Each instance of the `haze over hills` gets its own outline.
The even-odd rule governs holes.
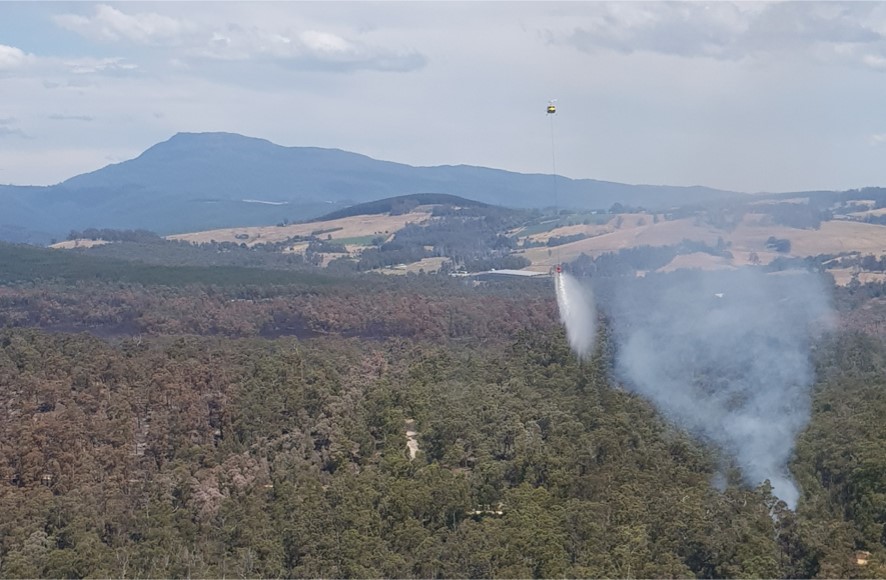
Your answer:
[[[525,174],[474,166],[414,167],[335,149],[278,146],[266,140],[229,133],[181,133],[144,151],[139,157],[73,177],[57,185],[42,187],[0,186],[0,201],[4,210],[0,219],[0,239],[41,243],[64,236],[71,230],[91,227],[144,228],[165,234],[223,227],[259,225],[310,219],[350,205],[398,195],[430,192],[460,195],[486,203],[521,208],[552,206],[554,181],[551,175]],[[607,208],[615,202],[658,209],[687,204],[718,201],[743,194],[702,187],[631,185],[593,180],[556,177],[557,205],[580,209]]]

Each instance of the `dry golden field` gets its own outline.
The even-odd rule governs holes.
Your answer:
[[[441,257],[432,257],[430,258],[425,258],[416,262],[400,266],[382,268],[376,271],[385,274],[400,275],[404,275],[411,272],[416,274],[421,270],[430,273],[438,271],[442,265],[449,258]]]
[[[836,284],[845,286],[849,284],[855,271],[854,269],[848,268],[841,269],[831,269],[827,271],[834,276]],[[870,282],[882,282],[886,281],[886,273],[880,272],[865,272],[863,271],[858,273],[859,282],[863,284]]]
[[[734,267],[733,262],[725,258],[701,252],[678,255],[671,262],[658,270],[662,272],[667,272],[682,269],[698,269],[707,270],[730,269]]]
[[[747,248],[752,251],[764,250],[766,239],[770,236],[789,239],[791,243],[791,256],[811,256],[822,254],[856,251],[865,254],[886,254],[886,226],[858,222],[834,220],[822,223],[819,230],[789,228],[784,226],[753,226],[742,224],[726,239],[734,241],[734,246]]]
[[[355,216],[326,221],[280,226],[266,226],[227,228],[191,233],[171,235],[167,239],[188,241],[192,243],[223,242],[245,243],[249,246],[264,243],[275,243],[297,236],[308,236],[317,231],[336,229],[320,236],[325,239],[328,234],[332,240],[377,235],[389,235],[402,228],[408,223],[420,223],[430,218],[430,208],[420,206],[412,212],[395,216],[384,214]]]
[[[791,244],[790,256],[801,257],[848,252],[879,255],[886,254],[886,226],[843,220],[824,221],[818,230],[792,228],[772,223],[771,217],[758,213],[747,213],[738,225],[730,230],[718,229],[701,217],[668,220],[645,213],[615,215],[604,224],[572,225],[529,235],[522,239],[545,243],[552,237],[585,234],[587,238],[552,248],[538,247],[517,251],[532,262],[528,270],[546,272],[559,263],[571,262],[583,253],[593,257],[633,247],[676,245],[685,240],[705,243],[711,246],[725,244],[733,258],[716,257],[703,253],[682,254],[660,270],[667,271],[689,268],[708,269],[732,268],[755,263],[766,264],[783,255],[766,248],[769,237],[789,240]],[[321,231],[320,238],[343,241],[350,257],[359,256],[372,236],[391,237],[408,223],[423,223],[431,218],[431,206],[420,206],[410,213],[393,216],[386,214],[356,216],[320,222],[275,226],[229,228],[168,236],[169,239],[200,243],[211,241],[241,243],[251,246],[262,243],[275,243],[297,236],[309,236]],[[423,270],[430,272],[438,270],[445,258],[428,258],[415,263],[383,271],[398,274]],[[87,240],[73,240],[54,244],[55,248],[89,247],[107,242]],[[295,242],[282,250],[288,253],[305,253],[308,242]],[[832,270],[838,283],[848,283],[852,275],[850,270]],[[861,273],[861,282],[886,279],[886,275]],[[324,254],[324,265],[342,254]],[[886,214],[886,209],[857,213],[876,215]],[[521,238],[519,229],[507,233]]]
[[[787,239],[791,242],[790,255],[800,257],[846,252],[881,255],[886,253],[886,226],[839,220],[823,222],[818,230],[793,228],[771,224],[764,214],[748,214],[736,228],[730,231],[718,229],[697,218],[690,218],[654,223],[650,215],[641,220],[642,214],[624,215],[620,228],[615,228],[616,219],[603,226],[571,226],[557,229],[531,238],[543,241],[552,236],[585,233],[592,237],[552,248],[542,247],[532,248],[519,252],[532,262],[531,270],[546,271],[558,263],[572,261],[583,253],[595,257],[601,254],[644,245],[658,246],[679,244],[683,240],[701,241],[715,246],[721,238],[733,255],[732,260],[719,259],[701,264],[702,258],[677,257],[676,264],[665,268],[689,267],[716,268],[749,264],[753,254],[764,265],[780,255],[766,248],[766,239],[773,237]],[[681,266],[684,262],[693,266]]]
[[[652,215],[640,214],[626,214],[616,217],[606,225],[605,233],[597,233],[599,226],[569,226],[569,228],[558,228],[547,234],[556,236],[565,235],[561,230],[568,230],[570,234],[586,232],[591,237],[552,248],[543,247],[531,248],[520,253],[532,262],[532,269],[538,271],[546,270],[558,263],[569,262],[584,253],[594,257],[607,252],[616,252],[622,249],[644,245],[657,246],[676,244],[684,239],[688,239],[716,244],[718,237],[723,236],[723,232],[707,225],[697,225],[695,218],[691,218],[653,223]],[[621,227],[616,228],[617,217],[622,217]]]
[[[865,211],[855,212],[849,213],[848,215],[859,218],[863,218],[869,216],[873,216],[877,217],[881,216],[886,215],[886,208],[882,208],[878,209],[870,209]]]
[[[49,247],[56,249],[63,249],[86,248],[112,243],[105,240],[77,239],[74,240],[67,240],[53,244]]]

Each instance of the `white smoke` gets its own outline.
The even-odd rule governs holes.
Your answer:
[[[590,288],[584,286],[572,276],[566,273],[557,273],[555,277],[555,287],[560,317],[566,328],[567,337],[571,347],[579,358],[584,358],[590,355],[592,351],[596,334],[596,315],[593,294]]]
[[[757,485],[768,479],[775,495],[793,509],[800,494],[787,469],[796,437],[809,420],[812,370],[809,354],[812,327],[830,313],[828,295],[819,277],[809,274],[768,275],[752,268],[732,272],[658,276],[632,282],[614,291],[613,329],[620,344],[616,367],[629,386],[652,401],[666,416],[693,433],[716,444],[736,460],[747,483]]]

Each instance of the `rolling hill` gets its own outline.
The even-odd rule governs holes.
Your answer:
[[[335,149],[278,146],[266,140],[228,133],[181,133],[153,146],[138,157],[71,178],[59,184],[45,187],[0,186],[0,239],[45,244],[51,237],[62,238],[73,228],[143,228],[166,234],[236,226],[267,225],[285,221],[303,221],[352,205],[405,194],[438,193],[466,196],[481,202],[519,208],[551,206],[552,175],[526,174],[473,166],[414,167]],[[702,202],[713,202],[742,195],[708,188],[637,185],[557,177],[558,204],[568,208],[606,208],[616,202],[655,209]]]
[[[338,267],[396,273],[411,271],[453,271],[469,263],[481,270],[488,260],[490,269],[519,267],[536,273],[548,273],[555,265],[600,258],[625,253],[615,259],[631,265],[640,255],[645,266],[632,265],[640,271],[705,270],[730,269],[755,264],[764,266],[786,260],[817,259],[831,269],[840,284],[847,284],[860,268],[850,269],[859,256],[881,256],[886,248],[886,226],[862,221],[869,213],[878,216],[880,211],[854,212],[850,206],[839,210],[834,219],[787,225],[798,216],[812,215],[806,203],[765,204],[754,201],[732,209],[734,215],[726,221],[721,213],[695,209],[691,214],[641,212],[637,213],[561,212],[556,216],[535,211],[507,209],[449,195],[424,194],[389,198],[349,207],[305,223],[219,229],[168,236],[170,240],[200,244],[233,244],[246,248],[266,247],[266,251],[305,255],[308,262],[324,267],[337,260]],[[478,240],[486,238],[486,246],[466,249],[460,242],[464,239]],[[882,271],[865,272],[867,279],[883,279]],[[816,215],[830,217],[835,210]],[[78,247],[85,248],[89,242],[80,242]],[[411,246],[412,253],[401,252]]]

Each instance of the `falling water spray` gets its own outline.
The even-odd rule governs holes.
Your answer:
[[[596,332],[596,318],[593,294],[590,288],[582,284],[574,277],[564,272],[555,274],[555,287],[560,318],[565,326],[568,340],[571,348],[579,358],[585,358],[592,353]]]

